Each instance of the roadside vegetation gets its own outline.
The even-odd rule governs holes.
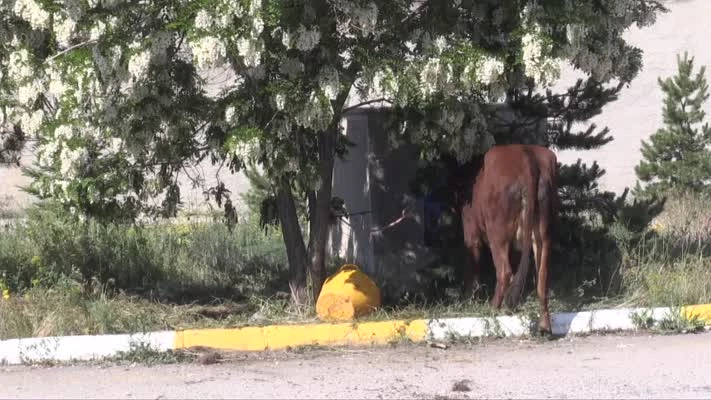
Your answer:
[[[81,334],[101,334],[204,327],[234,327],[275,323],[317,322],[312,306],[294,306],[288,295],[288,269],[285,252],[278,228],[263,229],[251,218],[245,218],[231,233],[221,221],[186,221],[149,225],[124,226],[81,221],[66,217],[49,207],[29,211],[26,221],[0,234],[0,263],[5,266],[0,282],[4,295],[0,303],[0,338]],[[557,270],[553,280],[551,307],[555,312],[619,306],[662,306],[711,303],[711,228],[711,208],[704,198],[687,195],[671,198],[640,241],[631,245],[623,226],[610,230],[621,256],[616,263],[572,266],[566,270]],[[364,319],[447,317],[465,315],[494,315],[485,301],[461,301],[453,295],[444,299],[387,305]],[[605,286],[591,278],[571,288],[567,284],[585,268],[608,278]],[[536,310],[536,293],[530,293],[522,312]],[[598,249],[592,246],[583,249],[593,261],[598,259]]]

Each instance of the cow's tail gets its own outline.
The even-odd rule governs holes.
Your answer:
[[[525,189],[522,195],[523,203],[523,213],[521,221],[521,255],[518,268],[512,279],[507,296],[506,294],[508,306],[512,308],[517,306],[521,301],[527,278],[529,274],[531,253],[532,247],[533,219],[537,202],[537,197],[536,184],[538,180],[538,173],[533,173],[529,181],[525,183]],[[533,166],[535,169],[535,162]]]

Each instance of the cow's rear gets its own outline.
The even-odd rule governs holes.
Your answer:
[[[547,297],[547,280],[551,243],[551,224],[557,201],[557,160],[555,154],[545,147],[532,145],[507,145],[493,147],[485,154],[482,166],[474,183],[470,200],[462,206],[462,219],[465,243],[472,253],[473,270],[465,278],[465,295],[471,295],[473,276],[478,274],[482,244],[489,246],[496,269],[496,288],[491,304],[498,309],[505,298],[508,306],[515,307],[520,301],[530,266],[530,255],[532,247],[537,268],[537,290],[541,311],[539,326],[542,331],[550,332],[550,322]],[[520,250],[518,268],[514,271],[510,262],[512,250]]]

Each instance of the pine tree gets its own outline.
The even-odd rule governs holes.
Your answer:
[[[694,74],[694,59],[685,52],[682,60],[677,54],[678,71],[676,76],[664,79],[658,78],[659,85],[665,94],[663,110],[664,126],[651,135],[648,141],[643,140],[641,150],[643,158],[635,169],[638,179],[647,184],[643,186],[638,183],[635,191],[639,196],[652,195],[663,195],[672,190],[696,193],[711,192],[708,182],[711,178],[711,150],[707,147],[711,142],[711,127],[703,122],[705,115],[703,104],[708,97],[708,86],[705,76],[705,66],[701,66],[698,72]]]

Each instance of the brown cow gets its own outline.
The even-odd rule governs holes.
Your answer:
[[[557,186],[557,158],[551,150],[542,146],[517,144],[496,146],[487,151],[470,193],[460,205],[465,245],[471,250],[473,267],[465,274],[464,296],[471,296],[474,277],[479,271],[481,248],[483,243],[489,245],[496,270],[496,289],[490,304],[498,309],[506,296],[507,306],[514,307],[519,302],[530,267],[530,254],[532,246],[538,271],[536,280],[540,309],[539,330],[543,333],[552,333],[548,303],[548,291],[547,278],[550,259],[552,219],[558,203]],[[520,250],[520,260],[515,275],[510,262],[511,250]]]

